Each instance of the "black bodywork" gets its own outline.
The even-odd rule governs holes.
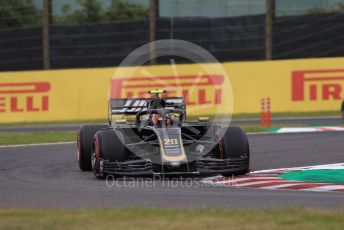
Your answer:
[[[172,129],[180,129],[182,142],[182,146],[185,152],[186,158],[174,164],[174,161],[165,161],[161,156],[162,147],[160,145],[155,129],[150,127],[144,128],[140,131],[134,126],[114,126],[113,129],[123,134],[126,149],[128,158],[125,162],[119,162],[103,161],[103,173],[108,174],[133,175],[170,174],[217,174],[234,172],[244,170],[247,168],[249,158],[243,156],[236,159],[221,159],[220,152],[220,146],[216,136],[217,126],[211,126],[207,123],[193,123],[189,122],[183,124],[183,127]]]
[[[126,160],[123,161],[101,158],[99,172],[101,177],[108,174],[121,175],[134,175],[132,176],[163,174],[183,175],[187,174],[198,175],[221,174],[226,174],[242,172],[248,169],[249,161],[249,156],[245,153],[237,157],[225,158],[223,154],[223,146],[220,125],[208,121],[190,122],[186,122],[185,105],[184,98],[169,98],[161,100],[160,98],[147,99],[141,98],[133,99],[112,99],[109,104],[109,122],[112,125],[105,129],[113,130],[121,144],[125,145],[125,152]],[[159,113],[163,118],[165,114],[175,113],[179,115],[178,119],[174,119],[174,127],[168,127],[164,125],[159,127],[149,126],[149,118],[152,113]],[[127,122],[118,122],[112,119],[112,115],[136,115],[135,121],[132,125]],[[112,154],[116,154],[116,149],[114,149]]]

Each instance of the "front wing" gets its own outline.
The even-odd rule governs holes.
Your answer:
[[[131,176],[156,175],[214,175],[226,173],[233,173],[240,172],[248,168],[248,159],[243,158],[231,159],[219,159],[208,157],[202,157],[197,160],[183,164],[178,167],[172,166],[172,165],[154,164],[149,160],[141,159],[137,160],[133,160],[122,162],[113,162],[101,160],[100,173],[104,175],[110,174],[124,176],[126,175]]]

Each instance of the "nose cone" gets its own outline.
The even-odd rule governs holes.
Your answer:
[[[171,166],[174,168],[179,168],[180,166],[180,162],[178,161],[173,161],[175,162],[171,162]]]

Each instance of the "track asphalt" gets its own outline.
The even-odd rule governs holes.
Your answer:
[[[248,188],[230,188],[205,186],[196,178],[190,178],[183,180],[170,178],[164,181],[158,180],[153,182],[151,178],[130,178],[113,181],[96,180],[91,172],[82,172],[78,169],[76,161],[76,143],[71,143],[36,146],[6,147],[0,149],[0,207],[53,208],[106,208],[126,206],[144,206],[174,208],[185,208],[209,206],[213,207],[244,208],[252,207],[256,208],[273,207],[314,207],[326,209],[344,209],[344,193],[334,192],[288,191],[264,190]],[[324,132],[320,133],[276,134],[249,135],[249,139],[251,151],[251,170],[258,170],[289,167],[296,167],[344,162],[344,132]]]

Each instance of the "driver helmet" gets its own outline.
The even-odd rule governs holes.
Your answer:
[[[162,117],[158,114],[153,114],[152,117],[152,121],[153,125],[157,125],[159,122],[161,118]]]
[[[164,117],[164,119],[166,127],[172,127],[173,125],[173,120],[170,114],[166,114]]]

